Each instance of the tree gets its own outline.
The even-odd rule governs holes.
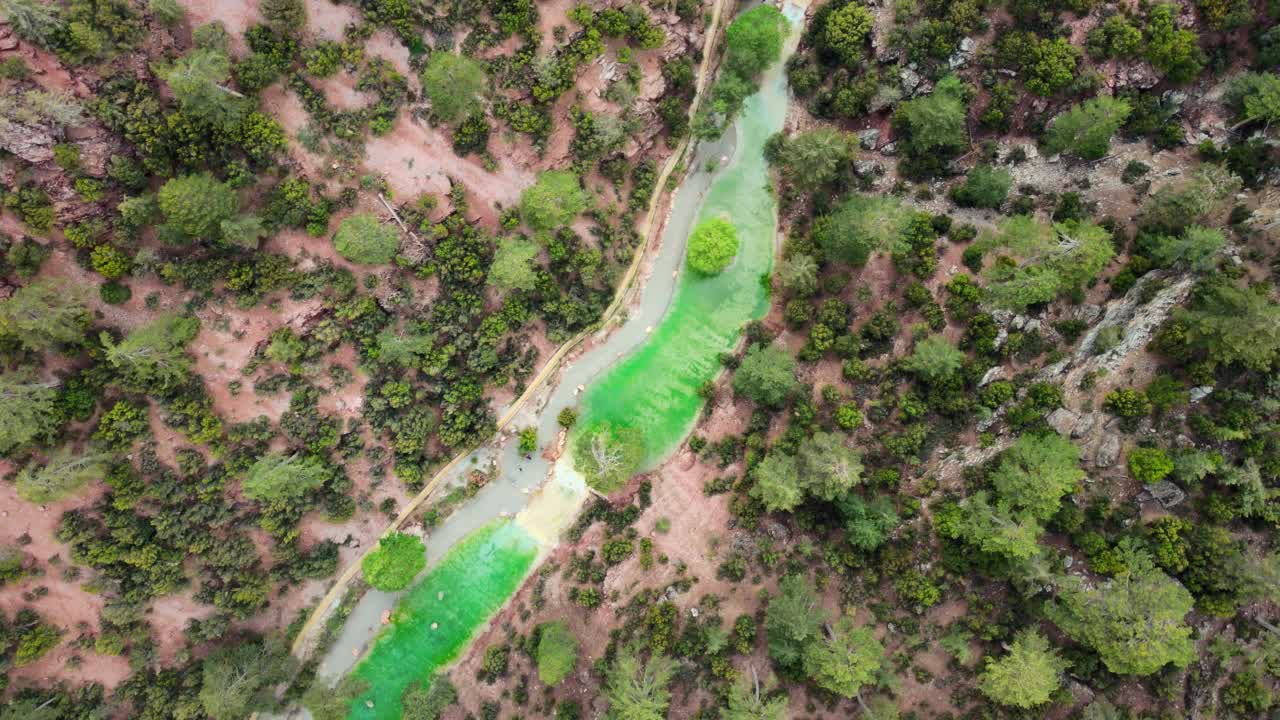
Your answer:
[[[441,121],[448,124],[454,124],[482,109],[481,96],[485,89],[486,79],[484,71],[480,64],[469,57],[446,51],[437,51],[432,53],[421,75],[424,92],[429,99],[432,114]]]
[[[762,502],[768,512],[790,511],[801,504],[804,498],[804,489],[801,483],[799,463],[795,457],[776,450],[767,455],[754,469],[755,484],[750,493]]]
[[[307,28],[307,13],[304,0],[260,0],[259,9],[267,25],[277,32],[288,35],[295,35],[300,34]]]
[[[314,720],[345,720],[351,712],[352,704],[357,697],[367,692],[370,686],[367,681],[349,674],[339,681],[336,687],[330,687],[328,683],[322,679],[314,681],[302,698],[302,703],[310,713]]]
[[[793,138],[786,139],[780,150],[778,160],[782,175],[791,186],[801,193],[810,194],[834,181],[856,156],[856,143],[850,134],[830,128],[821,128],[801,133]]]
[[[865,55],[865,42],[872,28],[873,17],[870,11],[858,2],[849,2],[842,7],[826,15],[825,23],[822,32],[822,40],[824,47],[837,55],[845,65],[856,65]]]
[[[1205,164],[1198,167],[1185,182],[1163,186],[1150,196],[1141,208],[1138,219],[1139,225],[1149,231],[1171,235],[1178,233],[1201,220],[1238,192],[1242,185],[1241,180],[1227,170],[1212,164]]]
[[[1074,443],[1055,432],[1042,435],[1022,435],[1001,457],[1000,463],[991,475],[991,481],[1001,501],[1021,510],[1042,521],[1047,520],[1057,512],[1062,498],[1076,490],[1086,474],[1079,468],[1080,452]]]
[[[215,240],[221,237],[223,223],[234,219],[238,211],[239,204],[235,191],[228,185],[219,181],[207,172],[173,178],[162,186],[157,195],[158,204],[170,227],[185,237],[194,239]]]
[[[541,624],[538,628],[539,637],[536,658],[539,677],[546,686],[554,686],[570,674],[576,665],[578,654],[578,641],[564,621],[554,621]]]
[[[16,487],[19,498],[35,504],[44,504],[58,501],[70,495],[92,481],[102,479],[106,473],[110,454],[97,452],[75,453],[68,447],[62,447],[54,452],[43,466],[33,462],[25,466],[16,476]]]
[[[351,262],[364,265],[379,265],[391,262],[399,248],[399,233],[392,227],[381,222],[377,217],[367,213],[357,213],[346,218],[342,221],[334,237],[334,245],[339,254]]]
[[[849,493],[835,501],[844,519],[847,538],[850,543],[860,549],[868,551],[874,550],[882,545],[899,521],[893,502],[889,497],[881,495],[874,498],[869,502],[854,493]]]
[[[590,485],[601,492],[607,493],[622,487],[640,467],[644,459],[645,443],[643,433],[635,428],[603,422],[591,428],[580,431],[573,448],[574,467],[584,475]]]
[[[1237,363],[1247,368],[1262,371],[1269,369],[1280,356],[1280,304],[1272,303],[1263,293],[1239,288],[1225,281],[1213,280],[1198,288],[1190,308],[1175,312],[1175,319],[1184,325],[1188,344],[1207,353],[1212,360],[1228,364]]]
[[[860,482],[863,469],[860,454],[846,445],[843,436],[832,433],[817,432],[802,443],[797,456],[805,491],[812,497],[829,502],[843,496]]]
[[[402,720],[438,720],[449,706],[457,701],[457,689],[447,676],[433,674],[430,678],[412,683],[402,695],[401,704],[403,711]]]
[[[181,109],[193,118],[216,128],[227,130],[236,128],[251,108],[248,101],[240,94],[224,86],[231,74],[231,63],[226,53],[213,49],[194,49],[168,67],[160,69],[159,74],[168,84]]]
[[[277,640],[237,642],[218,648],[211,652],[202,665],[202,679],[199,700],[210,720],[239,720],[258,710],[268,710],[275,707],[274,686],[290,677],[297,666],[286,645]]]
[[[1192,629],[1183,620],[1195,603],[1191,595],[1180,583],[1152,567],[1149,557],[1134,552],[1124,564],[1128,567],[1108,583],[1095,587],[1086,587],[1078,577],[1072,576],[1064,580],[1066,584],[1057,597],[1046,609],[1047,616],[1073,639],[1094,649],[1111,672],[1123,675],[1151,675],[1169,663],[1182,668],[1195,659],[1195,645],[1191,638]]]
[[[1174,463],[1162,449],[1139,447],[1130,451],[1127,458],[1127,466],[1131,475],[1140,482],[1151,483],[1159,482],[1174,471]]]
[[[257,250],[260,239],[268,234],[264,222],[261,217],[254,215],[240,215],[223,221],[219,225],[219,234],[225,243],[250,250]]]
[[[534,185],[523,191],[521,198],[521,214],[526,224],[534,230],[547,232],[569,223],[589,206],[589,198],[581,186],[577,175],[569,171],[545,171],[540,173]]]
[[[1014,514],[1005,506],[991,504],[988,492],[981,491],[965,499],[960,505],[954,522],[939,527],[939,532],[949,537],[963,540],[981,551],[994,554],[1016,562],[1023,562],[1037,555],[1039,551],[1038,539],[1043,532],[1041,525],[1028,513]]]
[[[832,213],[819,217],[814,225],[813,240],[824,251],[827,261],[847,263],[856,266],[864,265],[873,252],[887,249],[895,243],[910,223],[912,211],[893,196],[875,196],[853,195],[840,204]]]
[[[1045,136],[1046,151],[1051,154],[1067,152],[1086,160],[1096,160],[1105,156],[1110,148],[1110,141],[1115,132],[1122,126],[1131,113],[1132,106],[1125,100],[1103,95],[1074,106],[1055,117]]]
[[[963,82],[954,75],[947,75],[938,81],[932,94],[902,102],[893,115],[894,132],[900,137],[899,146],[906,162],[904,169],[909,178],[932,178],[943,173],[949,161],[967,148],[969,143],[966,125],[966,91]]]
[[[771,674],[766,676],[763,687],[753,666],[750,674],[739,672],[736,679],[729,689],[726,708],[722,709],[720,714],[721,720],[786,720],[787,716],[788,697],[785,693],[771,697],[776,684]]]
[[[726,29],[725,38],[726,49],[725,62],[726,70],[746,80],[753,80],[780,57],[787,20],[777,8],[767,4],[755,7],[739,15]]]
[[[764,346],[755,345],[749,349],[733,377],[732,384],[735,393],[746,397],[763,406],[776,408],[780,406],[797,383],[795,375],[795,360],[785,348],[776,345]]]
[[[165,25],[171,27],[182,20],[185,16],[185,9],[175,0],[149,0],[148,7],[152,14]]]
[[[769,656],[785,668],[800,669],[808,646],[820,640],[824,618],[816,596],[806,580],[798,575],[786,575],[779,583],[780,594],[771,598],[766,609],[765,624]]]
[[[20,369],[7,373],[0,373],[0,455],[5,455],[39,437],[50,436],[61,422],[58,407],[58,385],[50,382],[41,382],[31,370]]]
[[[964,182],[951,190],[951,197],[959,206],[992,209],[998,209],[1004,202],[1013,183],[1012,176],[1007,170],[983,164],[975,167],[967,174]]]
[[[613,664],[605,673],[605,695],[610,705],[605,716],[606,720],[664,720],[671,697],[668,687],[675,674],[676,663],[666,656],[654,653],[646,663],[640,659],[640,648],[634,644],[620,650]]]
[[[945,339],[943,335],[937,334],[917,342],[912,355],[904,359],[903,368],[916,375],[927,383],[935,384],[946,380],[960,370],[965,360],[965,354]]]
[[[882,665],[884,649],[869,628],[856,626],[852,618],[842,617],[833,628],[829,626],[826,637],[820,641],[809,644],[804,652],[803,665],[805,674],[818,686],[843,697],[852,698],[858,695],[864,685],[872,682]]]
[[[74,345],[82,342],[91,320],[88,310],[83,303],[82,291],[61,281],[52,279],[39,281],[18,289],[12,296],[0,302],[0,335],[12,335],[23,347],[38,351],[61,345]]]
[[[811,295],[817,291],[817,263],[811,255],[796,253],[778,263],[775,274],[785,290],[797,296],[806,297]]]
[[[1180,29],[1176,20],[1182,6],[1169,3],[1155,5],[1149,13],[1146,24],[1147,40],[1145,57],[1158,70],[1164,73],[1169,80],[1178,83],[1188,82],[1198,76],[1207,61],[1198,44],[1199,39],[1195,31]]]
[[[46,3],[41,0],[0,0],[0,15],[19,36],[47,48],[52,46],[56,35],[63,29],[63,24],[58,17],[55,5]]]
[[[1002,222],[997,233],[986,235],[973,246],[982,251],[999,251],[997,259],[985,273],[988,283],[986,298],[991,305],[1019,312],[1032,305],[1050,302],[1059,295],[1072,289],[1082,287],[1098,275],[1115,253],[1109,232],[1099,226],[1086,222],[1071,222],[1052,225],[1040,222],[1028,215],[1017,215]]]
[[[1008,647],[1008,654],[998,660],[990,656],[986,658],[986,667],[978,681],[978,688],[990,698],[1004,705],[1026,709],[1047,703],[1053,692],[1060,686],[1062,675],[1069,663],[1061,658],[1045,638],[1032,628],[1020,633]]]
[[[489,270],[489,282],[498,288],[509,291],[514,290],[530,291],[534,289],[536,282],[536,261],[539,251],[538,244],[523,238],[509,237],[501,240],[496,250],[493,262]]]
[[[312,456],[284,455],[277,453],[268,453],[259,458],[249,469],[242,483],[243,492],[249,498],[265,503],[281,500],[294,500],[319,487],[329,478],[329,472],[319,460]]]
[[[1029,91],[1042,96],[1050,96],[1069,85],[1074,80],[1076,68],[1080,58],[1080,50],[1065,38],[1039,38],[1031,48],[1031,57],[1024,65],[1028,75],[1026,86]]]
[[[1208,272],[1214,268],[1216,255],[1226,243],[1226,239],[1221,230],[1192,225],[1179,235],[1152,235],[1152,243],[1144,251],[1146,256],[1161,267],[1180,267],[1196,272]]]
[[[709,276],[718,274],[731,263],[737,252],[739,244],[735,227],[728,220],[719,217],[708,219],[699,224],[689,238],[687,251],[688,263],[691,269],[700,274]]]
[[[1280,75],[1272,72],[1261,73],[1253,72],[1246,72],[1235,76],[1228,83],[1225,99],[1236,111],[1239,119],[1238,126],[1260,121],[1267,126],[1280,121]]]
[[[361,563],[365,581],[375,588],[387,592],[399,591],[406,588],[426,565],[425,546],[420,538],[401,532],[393,532],[382,537],[379,541],[378,547],[364,557]]]
[[[195,337],[199,329],[199,319],[169,314],[158,318],[150,323],[134,330],[117,344],[107,332],[101,335],[107,364],[117,372],[125,385],[131,388],[158,393],[164,393],[179,385],[188,377],[191,360],[185,350],[186,344]]]

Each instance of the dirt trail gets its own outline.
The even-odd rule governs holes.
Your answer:
[[[495,435],[499,434],[511,423],[526,403],[538,393],[541,387],[559,368],[564,359],[576,346],[595,333],[594,329],[582,333],[563,344],[528,383],[525,391],[498,420]],[[292,647],[294,653],[304,656],[309,649],[315,627],[329,612],[359,571],[359,562],[352,561],[320,602],[298,633]],[[689,145],[687,138],[669,156],[658,177],[644,217],[637,227],[638,234],[647,239],[652,238],[662,225],[654,223],[661,205],[660,199],[666,194],[667,180],[675,170]],[[728,0],[714,0],[705,36],[702,61],[696,79],[696,94],[690,108],[690,115],[695,114],[701,102],[711,69],[712,51]],[[456,466],[470,454],[469,450],[457,455],[438,472],[384,530],[382,534],[397,530],[433,495],[445,479],[449,478]],[[622,307],[643,264],[647,242],[641,246],[620,282],[614,299],[602,315],[598,326],[607,327]]]

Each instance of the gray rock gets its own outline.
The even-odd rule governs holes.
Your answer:
[[[1071,411],[1065,408],[1057,408],[1047,417],[1047,423],[1056,431],[1060,434],[1065,434],[1069,433],[1076,423],[1078,419],[1077,415]]]
[[[1028,321],[1027,317],[1019,314],[1015,316],[1009,326],[1014,330],[1022,330]]]
[[[1175,484],[1165,479],[1160,482],[1147,486],[1146,490],[1154,500],[1166,509],[1174,507],[1181,503],[1185,500],[1186,496],[1185,492]]]
[[[1064,570],[1070,570],[1073,566],[1075,562],[1074,557],[1070,555],[1065,555],[1063,558],[1063,566]]]
[[[881,133],[880,129],[876,128],[871,128],[857,132],[860,146],[864,149],[869,150],[874,150],[879,141]]]
[[[1088,303],[1075,307],[1074,314],[1075,318],[1083,322],[1087,325],[1091,325],[1097,321],[1103,314],[1103,307],[1097,304]]]
[[[1095,466],[1101,468],[1108,468],[1113,466],[1118,461],[1121,449],[1121,445],[1119,437],[1113,434],[1107,434],[1103,438],[1095,454],[1094,461]]]
[[[897,147],[895,142],[890,142],[880,148],[880,154],[887,156],[892,156],[896,154]]]
[[[1192,403],[1198,403],[1210,395],[1214,390],[1214,386],[1199,386],[1192,388],[1189,392],[1189,401]]]
[[[996,310],[991,313],[993,322],[999,326],[1008,326],[1014,319],[1014,313],[1007,310]]]
[[[959,49],[963,52],[968,53],[972,53],[976,47],[976,41],[970,37],[964,37],[959,44]]]
[[[899,79],[904,90],[909,93],[913,93],[920,85],[922,78],[917,72],[909,67],[902,69],[899,74]]]
[[[1082,438],[1089,434],[1093,429],[1097,422],[1097,415],[1092,413],[1087,413],[1081,415],[1073,425],[1070,430],[1070,436],[1077,439]]]
[[[856,175],[862,178],[870,178],[877,177],[884,174],[884,167],[880,163],[868,160],[858,160],[854,162],[853,168]]]
[[[984,387],[1000,377],[1003,372],[1003,366],[997,365],[987,370],[984,374],[979,383],[979,387]]]

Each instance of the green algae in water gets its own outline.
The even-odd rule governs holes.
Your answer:
[[[776,204],[769,185],[768,167],[762,152],[768,138],[783,127],[787,102],[785,78],[776,68],[767,75],[762,89],[748,99],[736,123],[737,160],[713,181],[693,226],[709,218],[726,217],[737,229],[740,247],[736,260],[719,275],[708,277],[694,273],[684,263],[672,303],[660,323],[638,349],[619,362],[585,391],[578,428],[589,428],[605,422],[641,429],[645,437],[645,467],[651,467],[662,460],[688,434],[704,402],[697,389],[720,372],[719,356],[734,347],[746,322],[764,317],[770,302],[762,277],[772,268],[776,227]]]
[[[370,689],[355,700],[349,717],[355,720],[397,720],[402,716],[401,696],[410,683],[427,677],[457,657],[477,630],[520,585],[538,554],[538,544],[512,521],[498,521],[481,528],[458,544],[399,603],[390,627],[380,633],[370,653],[355,669],[354,675],[370,684]],[[444,592],[444,600],[437,600],[439,592]],[[372,699],[373,709],[366,705]]]

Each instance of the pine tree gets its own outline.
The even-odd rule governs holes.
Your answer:
[[[654,653],[647,662],[640,659],[640,649],[634,645],[621,649],[605,676],[606,681],[605,696],[609,702],[609,708],[605,716],[609,720],[665,720],[671,697],[669,685],[675,674],[676,663],[664,655]]]
[[[1009,653],[1000,659],[986,657],[987,665],[978,682],[979,689],[990,698],[1001,704],[1025,709],[1041,705],[1048,702],[1053,692],[1060,686],[1062,675],[1069,663],[1061,658],[1044,637],[1034,630],[1028,629],[1019,634],[1009,646]]]
[[[39,381],[30,371],[19,371],[0,373],[0,407],[4,407],[4,412],[0,412],[0,455],[4,455],[42,436],[50,434],[57,426],[59,415],[56,404],[57,394],[56,383]]]
[[[28,502],[40,504],[54,502],[68,496],[91,481],[103,479],[111,455],[104,453],[76,453],[66,446],[54,452],[44,464],[30,463],[17,474],[16,483],[18,495]]]
[[[193,317],[166,315],[132,331],[118,344],[105,332],[101,338],[105,351],[105,360],[119,375],[125,386],[142,391],[164,394],[185,381],[189,374],[191,360],[184,347],[198,332],[199,320]]]
[[[27,349],[39,351],[62,345],[76,345],[82,341],[91,321],[89,313],[83,302],[83,294],[80,289],[57,280],[42,280],[21,288],[6,300],[0,301],[0,335],[11,335]]]

